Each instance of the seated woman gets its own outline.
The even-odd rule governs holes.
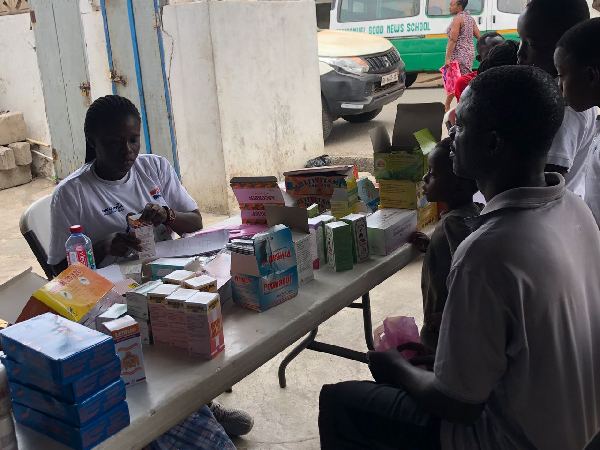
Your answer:
[[[136,106],[128,99],[113,94],[98,99],[91,105],[86,115],[84,126],[86,141],[86,164],[63,180],[54,191],[51,206],[51,241],[48,262],[57,274],[66,268],[65,243],[69,236],[69,226],[77,224],[82,225],[83,231],[92,241],[96,264],[100,267],[108,266],[135,250],[139,250],[139,241],[131,234],[127,233],[127,214],[142,212],[142,219],[155,224],[155,240],[170,239],[171,230],[179,234],[202,229],[202,218],[197,205],[181,184],[169,162],[161,156],[146,154],[139,155],[141,118]]]

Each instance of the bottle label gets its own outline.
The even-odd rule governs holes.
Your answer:
[[[68,252],[67,254],[68,266],[72,265],[74,263],[78,262],[90,268],[90,265],[88,259],[88,255],[86,249],[80,244],[76,244],[73,251]],[[93,253],[91,257],[93,259]],[[95,269],[95,264],[94,267]]]
[[[92,269],[92,270],[96,270],[95,257],[94,259],[93,249],[91,248],[87,250],[86,259],[87,259],[88,267]]]

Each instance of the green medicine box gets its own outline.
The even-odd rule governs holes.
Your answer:
[[[337,272],[339,272],[353,269],[352,227],[348,224],[344,222],[333,222],[325,225],[327,246],[327,251],[328,261],[330,268]]]

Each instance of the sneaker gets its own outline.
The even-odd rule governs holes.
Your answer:
[[[214,401],[208,406],[217,421],[223,428],[228,435],[233,436],[240,436],[248,434],[253,428],[253,417],[244,411],[225,407]]]

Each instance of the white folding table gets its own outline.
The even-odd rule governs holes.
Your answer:
[[[127,397],[131,418],[131,425],[94,448],[98,450],[140,449],[248,375],[335,314],[403,268],[419,255],[419,251],[412,245],[405,245],[386,257],[373,257],[369,261],[355,265],[354,270],[337,273],[328,268],[315,271],[315,280],[302,287],[297,297],[262,313],[237,306],[230,301],[223,306],[225,350],[211,361],[202,361],[190,358],[186,352],[151,346],[144,346],[147,381],[127,389]],[[20,449],[35,450],[62,450],[68,448],[28,428],[17,424],[17,433]],[[433,230],[433,226],[425,230],[429,235]]]

